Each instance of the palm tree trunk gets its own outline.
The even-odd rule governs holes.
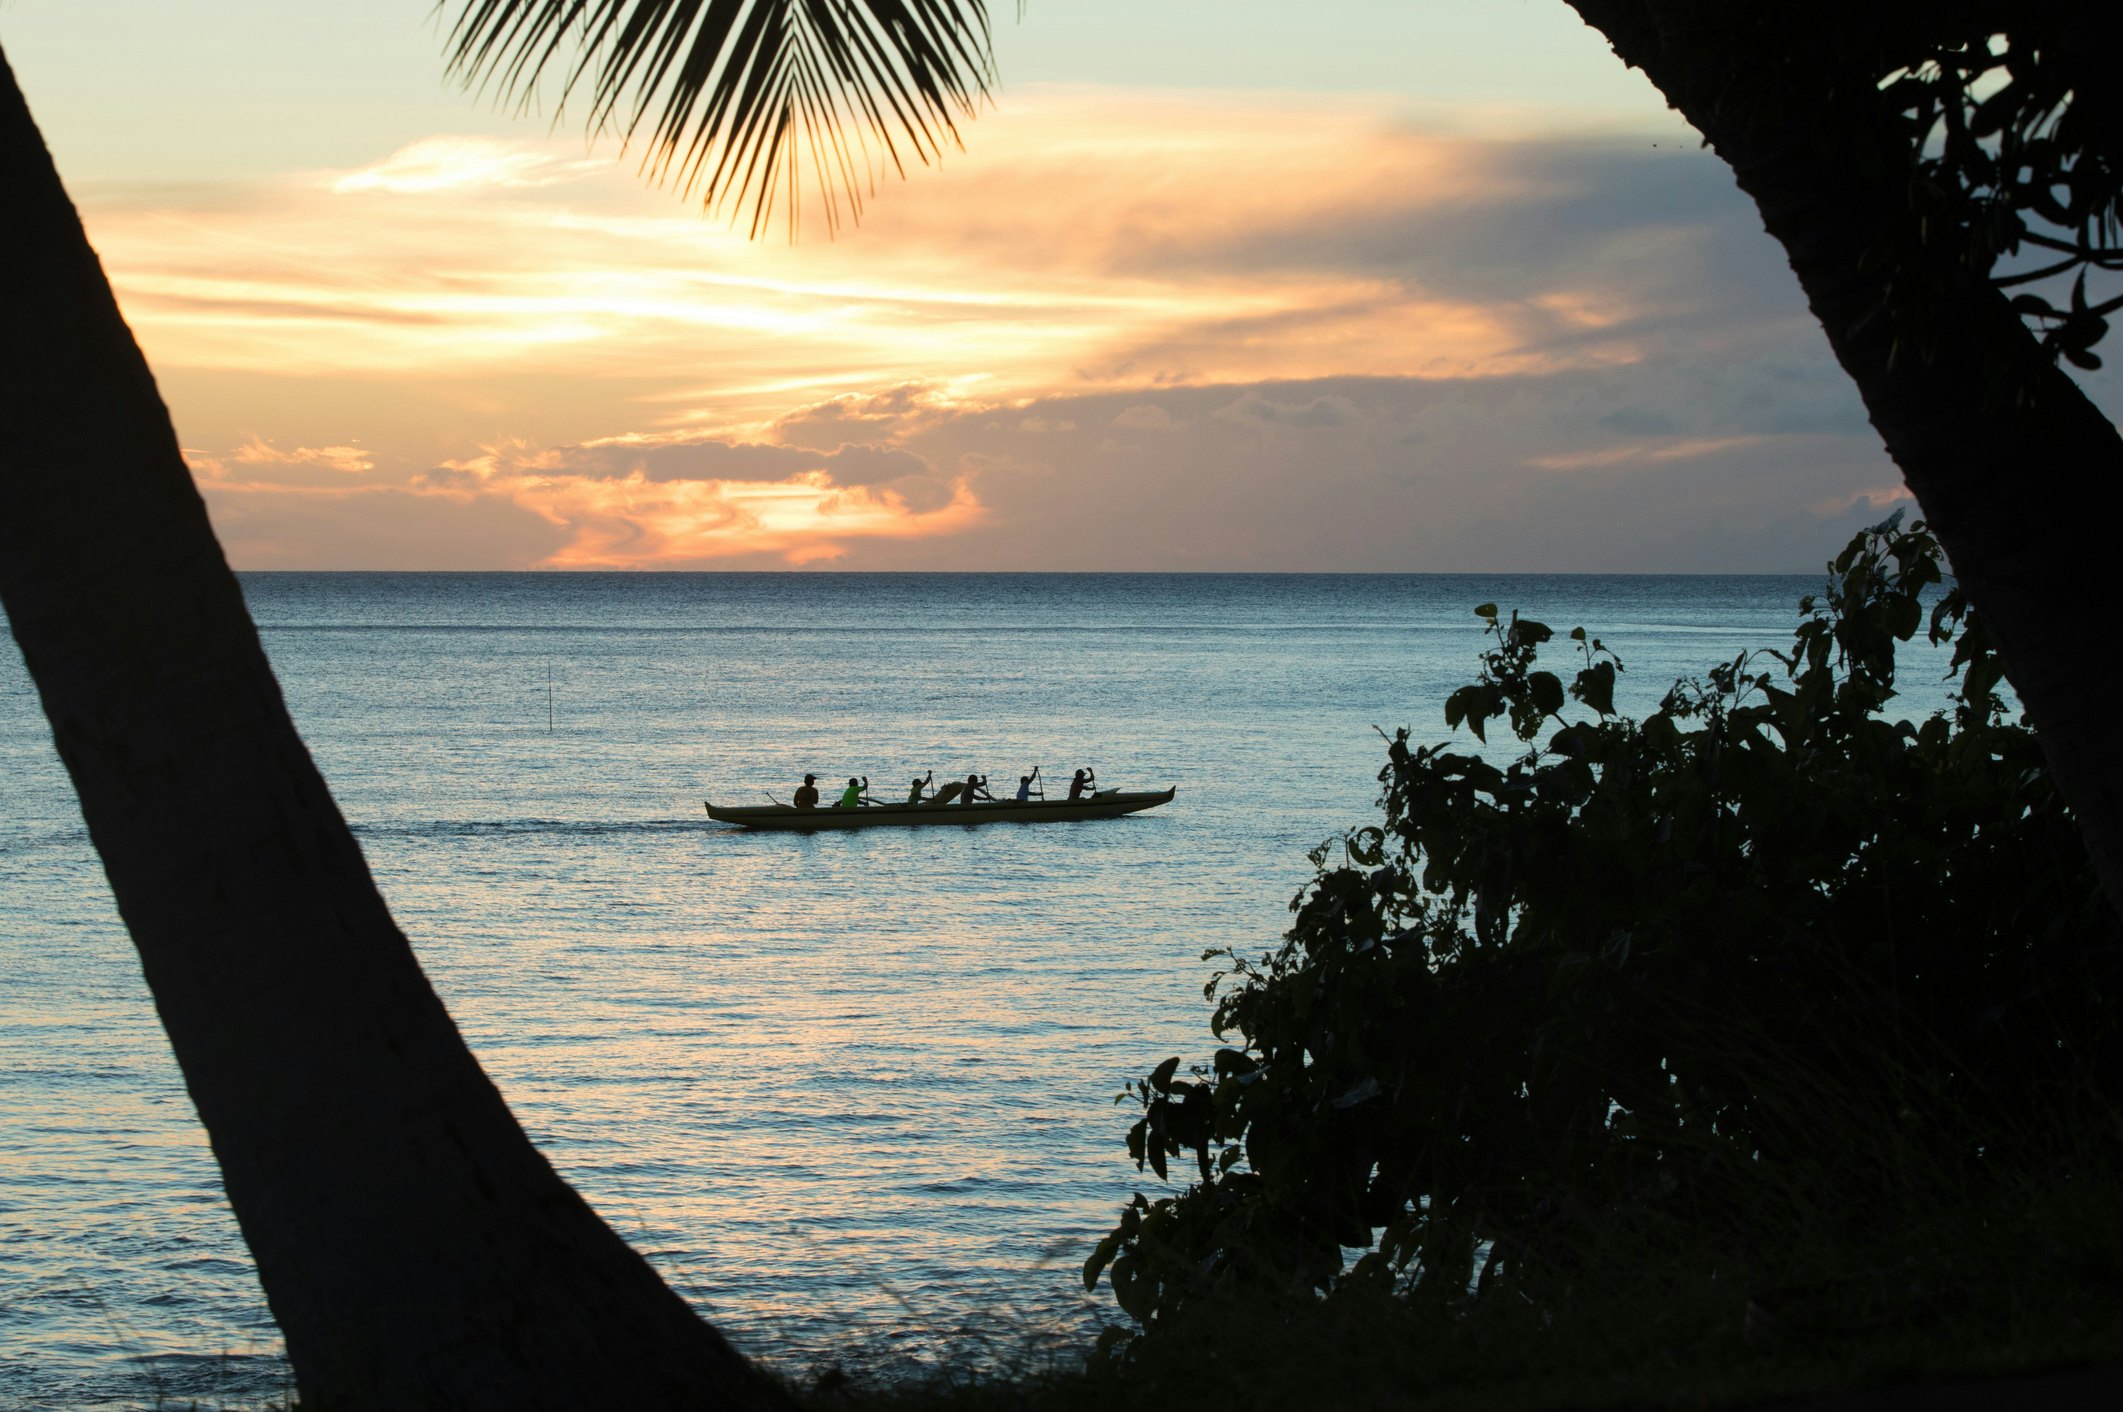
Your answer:
[[[1629,65],[1640,68],[1728,164],[1786,254],[1837,359],[1856,384],[1875,427],[1990,632],[2079,828],[2110,904],[2123,911],[2123,736],[2112,720],[2123,693],[2123,663],[2103,639],[2123,518],[2123,436],[2071,379],[2045,357],[2004,296],[1986,280],[1941,258],[1922,268],[1928,323],[1920,338],[1886,314],[1891,281],[1912,277],[1907,253],[1923,246],[1910,198],[1908,137],[1895,129],[1867,71],[1856,65],[1834,69],[1832,33],[1762,34],[1795,19],[1766,4],[1739,9],[1692,0],[1569,0]]]
[[[305,1406],[389,1408],[771,1407],[778,1395],[605,1225],[532,1146],[460,1037],[374,887],[365,862],[293,726],[177,445],[169,418],[2,55],[0,59],[0,310],[0,598],[25,658],[286,1344]]]

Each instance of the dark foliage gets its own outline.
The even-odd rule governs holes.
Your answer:
[[[752,205],[751,233],[758,235],[779,199],[796,233],[802,183],[815,183],[830,231],[845,213],[858,219],[877,166],[866,139],[877,141],[884,163],[904,174],[903,150],[925,165],[956,137],[956,118],[971,115],[995,78],[986,0],[632,0],[461,0],[448,35],[451,72],[467,84],[490,84],[528,106],[556,58],[565,72],[559,102],[587,88],[591,130],[645,138],[644,170],[701,196],[707,208]]]
[[[1491,638],[1480,679],[1450,696],[1446,717],[1481,737],[1500,719],[1527,748],[1507,765],[1396,733],[1381,775],[1383,820],[1321,847],[1282,949],[1258,961],[1223,950],[1214,1029],[1233,1043],[1186,1073],[1170,1058],[1133,1088],[1143,1107],[1128,1146],[1161,1179],[1178,1162],[1192,1182],[1176,1195],[1135,1199],[1084,1269],[1088,1285],[1107,1269],[1121,1308],[1150,1329],[1202,1296],[1364,1288],[1447,1304],[1540,1285],[1598,1230],[1649,1216],[1736,1229],[1767,1185],[1861,1222],[1908,1192],[1911,1172],[2008,1171],[2066,1160],[2056,1132],[2119,1088],[2116,988],[2123,943],[2030,731],[2008,720],[1995,657],[1921,524],[1902,530],[1896,518],[1851,542],[1821,596],[1806,598],[1790,653],[1742,654],[1674,687],[1643,722],[1617,716],[1612,697],[1621,662],[1580,628],[1567,636],[1577,667],[1570,683],[1536,665],[1550,628],[1482,605]],[[1954,708],[1917,723],[1891,719],[1896,646],[1928,628],[1932,641],[1953,644]]]
[[[2020,2],[1936,6],[1902,32],[1925,35],[1905,48],[1882,96],[1908,119],[1908,136],[1917,157],[1911,200],[1926,243],[1955,248],[1960,260],[2004,287],[2023,287],[2014,304],[2041,332],[2044,349],[2086,369],[2100,366],[2093,351],[2123,295],[2094,302],[2087,293],[2088,273],[2123,271],[2123,102],[2109,72],[2123,43],[2123,16],[2102,6]]]

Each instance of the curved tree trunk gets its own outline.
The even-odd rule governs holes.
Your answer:
[[[2,57],[0,61],[0,283],[0,597],[31,673],[286,1344],[306,1408],[771,1407],[779,1396],[600,1220],[533,1147],[467,1048],[377,894],[363,859],[295,730],[181,456],[169,418]]]
[[[1908,138],[1894,128],[1869,74],[1856,65],[1835,66],[1833,27],[1751,47],[1746,29],[1805,24],[1809,16],[1778,16],[1773,5],[1710,5],[1698,0],[1569,0],[1630,65],[1641,69],[1727,163],[1786,252],[1815,316],[1995,642],[2008,677],[2036,730],[2057,784],[2070,804],[2110,904],[2123,911],[2123,737],[2112,721],[2123,692],[2123,663],[2098,640],[2123,528],[2123,436],[2070,378],[2047,360],[2004,296],[1984,279],[1944,261],[1924,272],[1930,290],[1928,338],[1897,345],[1897,327],[1885,312],[1890,284],[1910,271],[1892,256],[1922,246],[1908,187]],[[1758,54],[1784,59],[1772,77],[1761,74]]]

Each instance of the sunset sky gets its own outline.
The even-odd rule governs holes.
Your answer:
[[[1048,0],[998,8],[1002,91],[938,166],[880,178],[859,226],[758,238],[639,177],[638,157],[546,111],[518,117],[446,83],[430,0],[0,0],[0,39],[157,375],[224,542],[238,568],[838,568],[1380,570],[1812,570],[1901,488],[1772,244],[1718,162],[1559,0],[1308,1]]]

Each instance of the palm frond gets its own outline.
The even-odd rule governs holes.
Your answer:
[[[753,235],[765,228],[778,202],[786,208],[792,240],[799,226],[806,155],[830,231],[859,215],[882,162],[905,175],[907,154],[925,165],[958,139],[957,121],[973,115],[996,81],[987,0],[457,0],[446,42],[450,74],[466,86],[531,106],[549,72],[562,72],[556,123],[572,98],[586,93],[592,133],[617,132],[628,146],[642,142],[644,174],[700,198],[709,211],[750,209]]]

